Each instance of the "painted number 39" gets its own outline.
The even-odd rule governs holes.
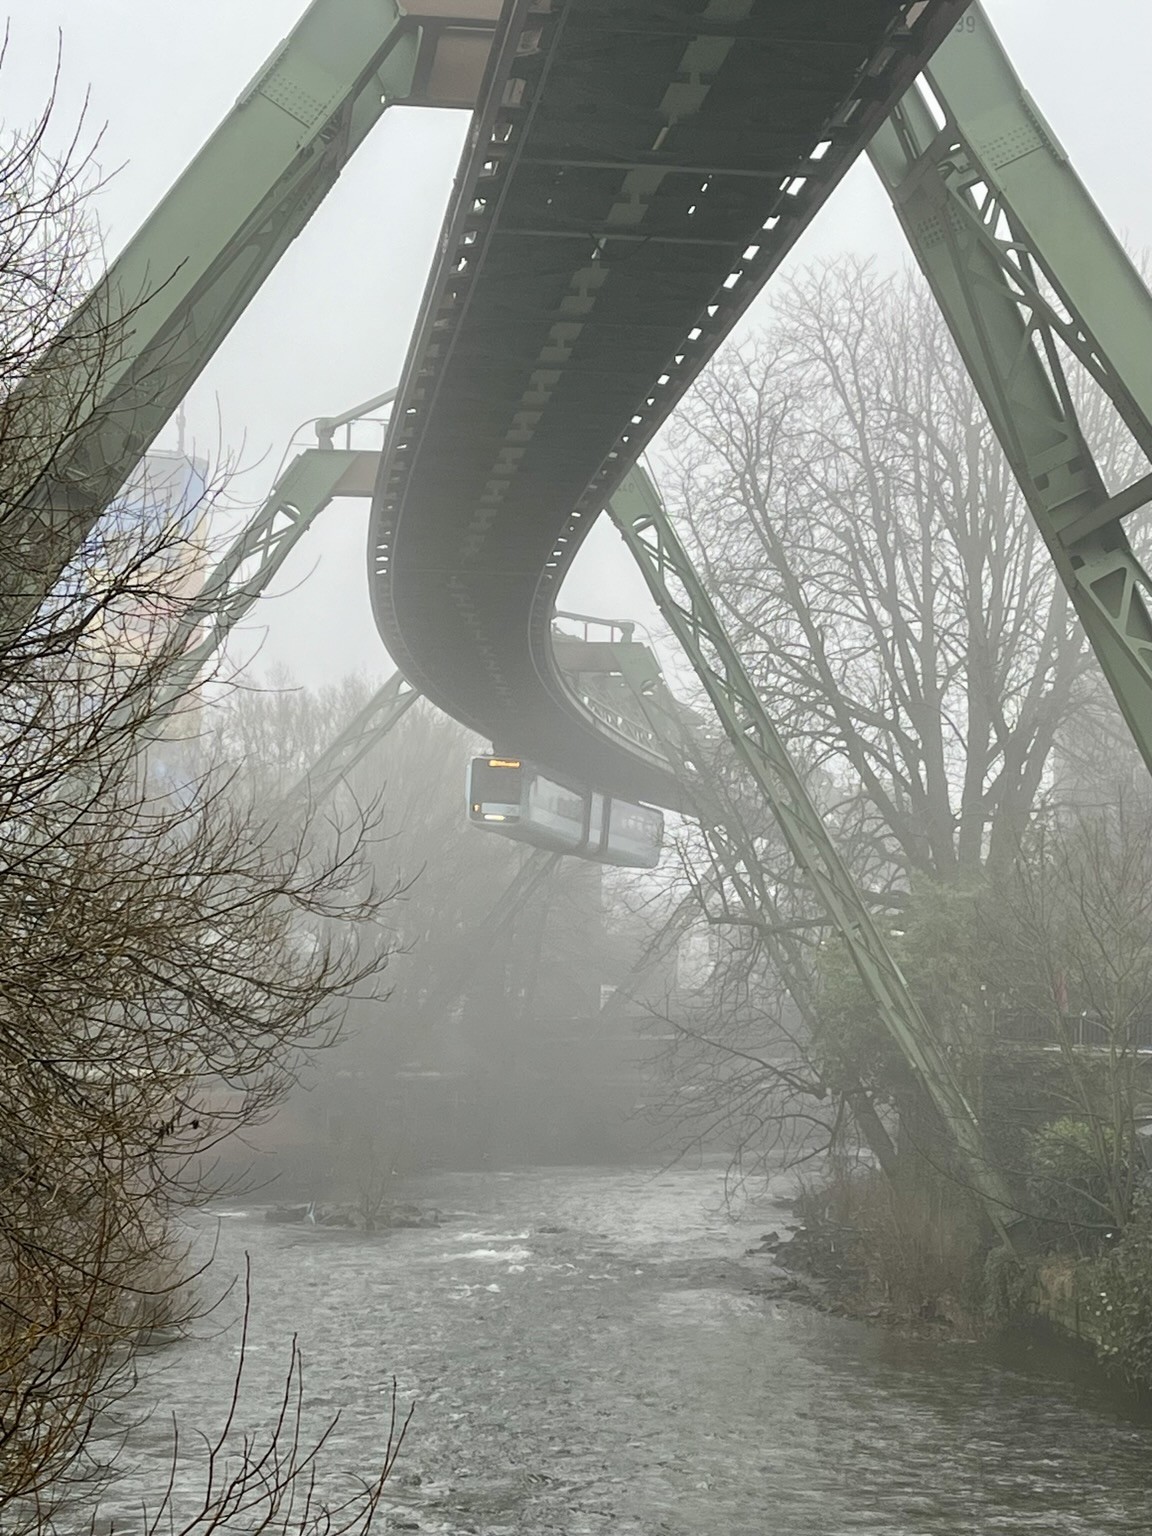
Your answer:
[[[973,34],[976,30],[976,17],[973,15],[967,15],[960,20],[956,25],[954,29],[955,33],[968,34]]]

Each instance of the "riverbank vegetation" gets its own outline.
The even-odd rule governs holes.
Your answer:
[[[783,731],[984,1131],[988,1156],[1011,1190],[1013,1255],[996,1255],[931,1102],[880,1023],[852,964],[801,881],[773,824],[743,801],[731,804],[730,826],[762,877],[751,905],[709,838],[687,831],[679,848],[708,961],[664,1011],[676,1037],[665,1066],[687,1138],[726,1136],[743,1178],[822,1165],[826,1172],[804,1199],[805,1253],[868,1312],[979,1328],[1042,1305],[1042,1262],[1061,1255],[1117,1300],[1104,1350],[1135,1377],[1145,1286],[1139,1275],[1148,1171],[1143,1131],[1152,1091],[1152,794],[1039,537],[939,316],[920,282],[843,260],[812,269],[779,291],[764,328],[712,364],[671,429],[663,487],[770,713]],[[1084,406],[1102,463],[1123,481],[1134,452],[1125,432],[1084,385]],[[1115,1338],[1120,1310],[1132,1320],[1132,1348]]]
[[[0,530],[7,530],[0,635],[0,1450],[0,1526],[11,1536],[88,1528],[117,1470],[141,1349],[184,1328],[211,1299],[190,1282],[181,1218],[218,1191],[212,1163],[221,1141],[258,1125],[298,1079],[303,1064],[335,1037],[349,991],[373,989],[390,947],[378,935],[392,891],[374,880],[364,854],[376,810],[371,804],[336,827],[303,813],[274,817],[240,755],[217,751],[195,772],[184,771],[165,733],[192,740],[203,727],[200,695],[179,700],[175,726],[164,697],[183,612],[211,549],[212,491],[179,505],[139,475],[101,517],[46,596],[39,581],[38,536],[60,512],[52,465],[80,424],[91,425],[89,387],[116,355],[131,317],[112,323],[81,307],[100,251],[90,200],[99,180],[83,148],[83,123],[59,156],[48,148],[58,135],[51,108],[29,132],[9,132],[0,147]],[[312,1448],[300,1436],[299,1358],[286,1342],[285,1413],[266,1441],[243,1441],[234,1410],[204,1468],[203,1501],[183,1504],[197,1464],[175,1437],[171,1479],[135,1523],[210,1531],[266,1516],[273,1530],[313,1529],[324,1518]],[[364,1527],[380,1495],[375,1483],[333,1517],[335,1529]],[[84,511],[85,479],[73,475],[66,492],[71,514]],[[31,506],[42,508],[36,538],[21,537]]]
[[[849,1310],[902,1323],[974,1331],[1046,1312],[1080,1331],[1133,1382],[1152,1387],[1152,1211],[1144,1133],[1152,1112],[1152,796],[974,393],[920,284],[839,261],[784,285],[764,328],[707,370],[669,434],[663,480],[670,504],[770,713],[788,741],[984,1131],[988,1154],[1011,1192],[1011,1252],[994,1245],[935,1110],[890,1037],[766,813],[734,775],[722,741],[705,741],[730,843],[685,824],[662,888],[575,866],[506,924],[496,919],[523,860],[514,846],[464,832],[458,798],[468,734],[423,706],[320,807],[294,788],[369,688],[239,690],[207,678],[172,711],[166,690],[182,615],[206,569],[214,535],[212,489],[178,505],[140,479],[95,526],[49,594],[29,607],[37,550],[12,540],[0,639],[0,1527],[15,1534],[73,1528],[112,1482],[142,1348],[191,1324],[205,1302],[188,1275],[180,1218],[220,1191],[220,1163],[277,1112],[281,1158],[313,1213],[318,1192],[345,1202],[365,1231],[381,1225],[397,1176],[431,1161],[517,1162],[546,1140],[554,1158],[608,1157],[616,1143],[589,1103],[631,1108],[654,1078],[615,1052],[661,1047],[664,1096],[689,1144],[730,1149],[743,1178],[801,1168],[807,1181],[791,1260],[819,1273]],[[42,503],[45,477],[123,336],[81,307],[99,252],[89,206],[97,180],[76,140],[61,160],[46,152],[50,117],[0,148],[0,529]],[[179,1461],[140,1525],[223,1531],[242,1516],[275,1530],[367,1529],[403,1432],[393,1421],[379,1474],[346,1505],[323,1507],[312,1446],[302,1437],[300,1355],[291,1347],[282,1416],[267,1442],[238,1437],[237,1406],[211,1442],[200,1507],[176,1506]],[[1115,420],[1090,410],[1103,462],[1124,481],[1129,447]],[[732,845],[755,876],[752,894],[733,878]],[[67,487],[73,511],[87,495],[82,476]],[[628,1009],[655,1029],[620,1028]]]

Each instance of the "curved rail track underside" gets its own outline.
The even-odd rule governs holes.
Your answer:
[[[515,751],[616,794],[677,808],[681,797],[662,757],[613,732],[566,687],[551,650],[551,617],[561,582],[584,535],[644,446],[963,11],[966,0],[552,0],[514,0],[505,8],[404,373],[373,505],[369,560],[376,623],[396,662],[414,686],[503,751]]]

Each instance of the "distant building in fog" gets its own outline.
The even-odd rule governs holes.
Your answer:
[[[95,580],[101,586],[100,559],[118,576],[111,586],[123,588],[100,612],[98,627],[110,650],[121,654],[141,653],[165,633],[173,616],[199,589],[207,574],[209,498],[207,461],[176,450],[155,450],[146,455],[98,526]]]

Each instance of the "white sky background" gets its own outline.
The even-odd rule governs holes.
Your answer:
[[[188,438],[200,452],[237,456],[242,468],[232,493],[254,504],[267,492],[299,423],[345,410],[397,382],[465,131],[466,114],[394,109],[382,121],[209,365],[187,403]],[[113,255],[161,198],[305,6],[298,0],[9,0],[10,40],[0,86],[0,116],[8,127],[36,117],[49,90],[59,38],[64,49],[58,120],[73,123],[87,91],[90,128],[103,130],[98,161],[114,174],[97,199],[108,250]],[[1145,148],[1152,140],[1152,95],[1147,86],[1147,61],[1152,52],[1152,3],[1141,0],[985,0],[1023,80],[1114,227],[1136,248],[1152,247],[1152,181]],[[366,503],[346,501],[329,508],[287,567],[274,596],[257,608],[261,673],[277,665],[311,686],[353,670],[383,677],[391,668],[372,623],[365,570]],[[831,199],[790,260],[790,266],[848,251],[875,255],[889,267],[905,260],[902,236],[868,165],[860,164]],[[651,622],[654,610],[622,544],[604,523],[589,537],[563,594],[562,607]],[[158,445],[176,445],[171,425]]]

